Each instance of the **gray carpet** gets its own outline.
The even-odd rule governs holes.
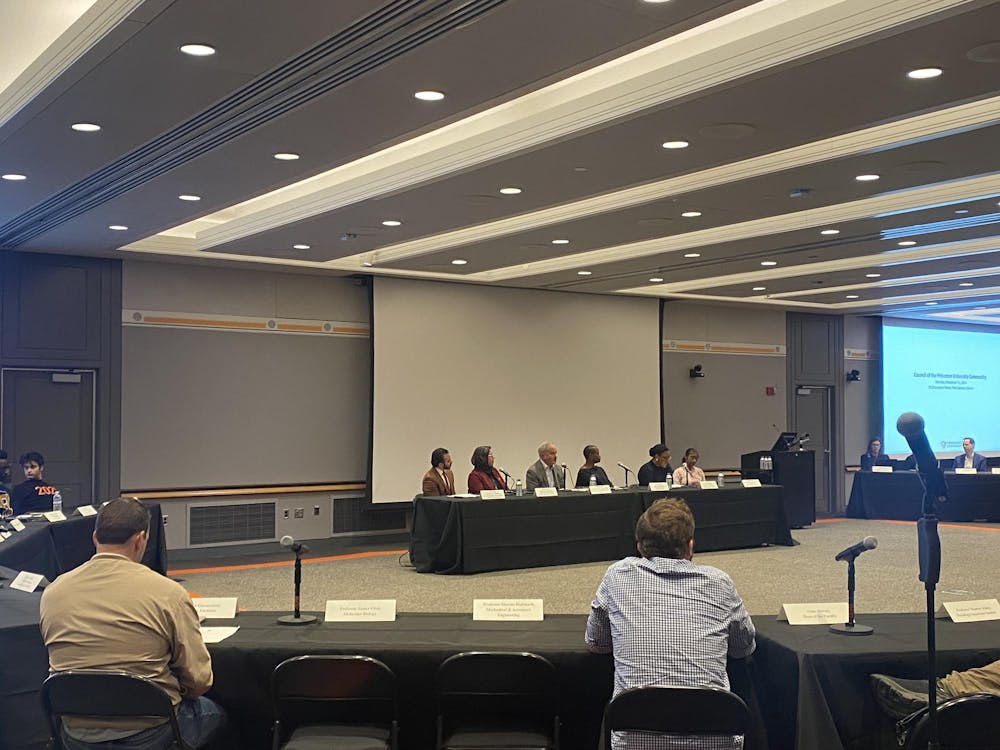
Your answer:
[[[792,532],[799,545],[697,554],[694,561],[723,569],[733,578],[750,614],[775,614],[783,602],[833,602],[846,600],[846,564],[833,561],[836,553],[870,534],[878,538],[878,547],[858,558],[856,603],[859,622],[866,612],[922,612],[925,594],[917,575],[916,528],[912,523],[836,519]],[[471,612],[473,598],[543,598],[545,613],[585,613],[608,562],[457,576],[422,575],[398,563],[398,555],[375,551],[371,557],[303,564],[302,610],[323,610],[326,599],[396,599],[398,612]],[[1000,535],[1000,524],[970,524],[941,527],[943,563],[937,601],[1000,597]],[[188,573],[183,565],[172,565],[174,577],[200,596],[238,596],[241,609],[287,611],[291,606],[292,567],[288,565]],[[226,566],[225,559],[214,559],[213,565]]]

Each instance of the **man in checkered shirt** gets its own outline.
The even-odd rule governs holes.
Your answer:
[[[613,653],[615,666],[614,696],[629,688],[656,685],[730,688],[726,669],[727,657],[745,658],[755,650],[755,629],[730,577],[717,568],[693,564],[694,518],[684,500],[670,499],[656,501],[642,516],[636,526],[637,547],[641,557],[626,558],[609,566],[595,595],[587,625],[586,643],[594,653]],[[613,750],[658,750],[684,748],[731,750],[742,747],[741,737],[665,737],[616,732],[612,739]]]

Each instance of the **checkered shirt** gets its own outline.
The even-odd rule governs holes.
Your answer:
[[[656,558],[626,558],[610,566],[596,592],[587,625],[586,642],[592,651],[614,654],[615,670],[613,696],[629,688],[654,685],[730,688],[726,668],[727,655],[739,659],[750,655],[755,649],[755,629],[730,577],[721,570],[680,559]],[[742,747],[741,737],[662,737],[616,732],[612,741],[613,750],[668,750],[694,748],[701,750],[731,750]]]

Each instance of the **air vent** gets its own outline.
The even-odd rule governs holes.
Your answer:
[[[194,506],[189,509],[189,538],[191,546],[235,542],[265,541],[275,539],[275,503],[271,502],[253,503],[217,504],[205,506]]]

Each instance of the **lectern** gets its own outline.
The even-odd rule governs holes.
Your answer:
[[[815,452],[810,450],[784,451],[766,450],[741,455],[741,471],[744,477],[760,479],[762,483],[783,485],[784,490],[784,502],[789,525],[794,528],[801,528],[815,522]],[[772,470],[761,470],[761,460],[764,456],[770,459]]]

